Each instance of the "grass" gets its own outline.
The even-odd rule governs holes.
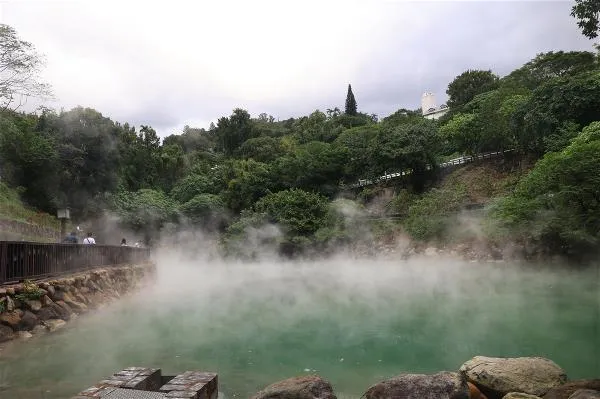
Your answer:
[[[441,242],[470,240],[480,236],[482,231],[478,221],[481,211],[465,211],[466,207],[473,204],[486,205],[492,202],[496,198],[508,194],[515,186],[521,177],[528,172],[528,167],[512,167],[503,163],[488,162],[477,164],[470,164],[455,170],[422,195],[416,195],[401,189],[390,203],[391,210],[402,217],[401,224],[408,234],[415,239],[422,242]]]
[[[60,230],[60,223],[57,218],[52,215],[32,209],[24,204],[21,200],[18,190],[9,187],[4,183],[0,181],[0,233],[4,233],[12,236],[17,235],[24,239],[37,241],[49,239],[45,236],[54,233],[58,234]],[[42,234],[38,237],[31,234],[32,227],[36,226],[45,229],[50,234]]]

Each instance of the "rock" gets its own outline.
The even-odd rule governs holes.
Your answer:
[[[21,340],[26,340],[30,339],[33,335],[30,333],[26,331],[17,331],[16,333],[16,337]]]
[[[37,324],[38,326],[38,319],[36,315],[35,315],[29,311],[25,311],[21,318],[21,321],[19,325],[19,330],[24,330],[28,331],[33,329]]]
[[[47,289],[48,293],[49,296],[52,297],[54,296],[56,291],[54,287],[55,286],[49,285],[48,286],[46,289]]]
[[[45,307],[44,307],[37,312],[37,316],[40,321],[47,321],[45,320],[60,318],[61,314],[54,309],[56,308],[49,306]]]
[[[7,296],[6,299],[6,309],[7,311],[11,311],[15,310],[15,304],[13,300],[10,296]]]
[[[433,375],[415,374],[403,374],[381,382],[370,387],[363,396],[367,399],[385,399],[392,398],[415,399],[469,399],[469,388],[466,380],[464,376],[458,373],[450,372],[441,372]]]
[[[16,292],[15,291],[14,287],[7,287],[6,289],[6,293],[9,295],[15,295]]]
[[[567,399],[578,390],[583,389],[600,390],[600,379],[584,379],[580,380],[575,380],[567,382],[562,385],[552,389],[545,394],[543,399]]]
[[[44,295],[41,300],[42,305],[45,306],[49,306],[55,303],[46,295]]]
[[[52,304],[51,307],[56,313],[59,317],[55,317],[65,320],[70,320],[71,316],[73,313],[72,309],[65,303],[61,301]]]
[[[12,312],[6,312],[1,314],[0,317],[0,324],[2,324],[10,327],[14,330],[15,330],[19,327],[18,326],[21,321],[21,316],[19,312],[15,311],[10,311]]]
[[[66,324],[67,323],[63,320],[59,319],[52,319],[45,321],[44,324],[50,332],[56,331],[57,330],[65,326]]]
[[[8,341],[14,338],[15,336],[13,329],[9,327],[4,325],[0,325],[0,342],[3,342]]]
[[[90,289],[86,286],[84,286],[79,289],[79,290],[82,295],[84,295],[90,292]]]
[[[539,396],[531,395],[523,393],[515,392],[511,392],[504,396],[502,399],[541,399]]]
[[[31,330],[31,334],[36,335],[44,333],[48,332],[47,331],[46,327],[38,324]]]
[[[427,247],[424,252],[425,256],[435,256],[437,253],[437,249],[433,247]]]
[[[470,381],[474,383],[491,399],[500,398],[511,392],[520,392],[540,396],[545,394],[551,389],[564,383],[567,378],[566,373],[557,365],[549,359],[538,357],[504,358],[496,358],[480,356],[476,356],[462,365],[460,370]]]
[[[86,312],[88,309],[88,307],[83,303],[73,300],[71,301],[64,301],[76,312]]]
[[[317,376],[303,376],[290,378],[270,385],[254,395],[251,399],[337,399],[330,383]]]
[[[600,399],[600,391],[596,390],[584,389],[580,389],[576,391],[575,392],[575,393],[568,398],[570,399]]]
[[[7,294],[6,289],[7,288],[4,288],[0,287],[0,296],[3,296]]]
[[[35,312],[39,311],[42,307],[42,303],[38,300],[25,300],[25,305],[31,310]]]
[[[469,390],[469,398],[472,399],[487,399],[487,397],[482,393],[480,391],[476,385],[470,382],[467,382],[467,383]]]

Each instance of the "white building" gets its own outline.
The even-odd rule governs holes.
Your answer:
[[[424,118],[429,119],[438,119],[448,111],[448,108],[446,104],[443,104],[438,107],[436,104],[435,95],[432,93],[427,92],[422,95],[421,104],[422,114]]]

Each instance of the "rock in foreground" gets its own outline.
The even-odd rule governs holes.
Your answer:
[[[317,376],[303,376],[290,378],[270,385],[254,395],[251,399],[336,399],[333,389],[330,383]]]
[[[544,399],[567,399],[578,390],[582,389],[599,390],[600,392],[600,379],[583,379],[577,380],[570,381],[558,387],[551,389],[545,396],[544,394]]]
[[[481,388],[491,398],[501,398],[510,392],[517,392],[540,396],[544,395],[551,389],[564,383],[567,378],[566,373],[557,365],[549,359],[538,357],[504,358],[496,358],[480,356],[476,356],[462,365],[460,370],[467,378]]]
[[[575,393],[568,398],[570,399],[600,399],[600,391],[587,389],[582,389],[575,391]]]
[[[367,399],[387,399],[391,398],[414,399],[469,399],[469,389],[465,378],[461,374],[452,372],[443,372],[432,375],[416,374],[403,374],[381,382],[376,384],[369,388],[363,396]]]

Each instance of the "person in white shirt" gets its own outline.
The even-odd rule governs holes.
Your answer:
[[[95,240],[92,236],[92,232],[88,233],[87,237],[83,239],[83,244],[91,245],[96,244]]]

